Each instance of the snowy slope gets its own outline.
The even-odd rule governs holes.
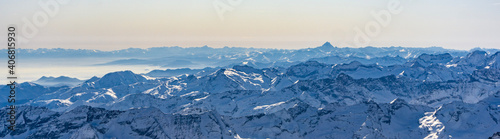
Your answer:
[[[389,103],[376,103],[372,101],[365,101],[361,103],[349,106],[340,106],[336,104],[328,104],[325,108],[319,109],[298,100],[294,101],[292,107],[269,113],[258,113],[246,116],[236,117],[220,115],[215,111],[207,111],[195,114],[172,114],[164,113],[155,108],[132,109],[124,111],[108,110],[86,106],[81,106],[67,112],[54,112],[45,108],[28,106],[20,107],[17,116],[18,129],[14,132],[4,128],[0,131],[0,137],[5,138],[134,138],[234,138],[238,137],[247,138],[402,138],[446,137],[461,138],[488,138],[500,130],[498,120],[500,116],[500,110],[497,106],[500,98],[498,94],[476,104],[469,104],[458,102],[447,104],[439,108],[435,108],[419,105],[412,105],[401,99],[396,99]],[[5,118],[5,109],[1,109],[0,117]]]

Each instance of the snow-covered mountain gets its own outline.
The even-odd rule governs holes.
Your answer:
[[[155,96],[152,98],[165,99],[176,99],[176,106],[170,106],[178,109],[181,105],[190,103],[196,99],[212,96],[229,91],[236,91],[243,90],[259,92],[265,94],[280,93],[287,100],[292,98],[307,97],[298,95],[308,91],[318,97],[318,101],[328,104],[334,102],[345,104],[355,104],[362,101],[371,100],[378,102],[387,102],[395,98],[403,98],[411,103],[434,106],[456,100],[474,103],[499,90],[498,77],[500,72],[497,67],[498,53],[489,56],[484,52],[476,51],[465,57],[453,57],[449,54],[428,55],[424,54],[409,62],[399,65],[386,66],[376,65],[364,65],[356,61],[346,64],[325,64],[314,61],[310,61],[291,66],[287,69],[277,68],[271,68],[257,69],[246,65],[220,69],[210,74],[184,75],[171,78],[152,78],[142,75],[138,75],[129,71],[109,73],[101,78],[95,77],[86,81],[79,86],[62,89],[48,93],[34,99],[29,103],[39,106],[47,106],[52,109],[62,108],[62,110],[70,109],[83,104],[94,106],[114,106],[115,103],[123,105],[124,102],[133,101],[133,96],[145,94]],[[273,99],[277,96],[266,96]],[[411,94],[407,92],[419,92]]]
[[[497,133],[500,129],[498,121],[500,117],[500,95],[497,94],[475,104],[471,104],[460,102],[449,103],[437,108],[433,108],[420,105],[412,105],[401,99],[396,99],[388,103],[376,103],[372,101],[366,101],[353,105],[345,106],[332,103],[320,109],[298,100],[288,101],[294,106],[269,113],[256,113],[252,115],[236,117],[222,115],[213,110],[189,114],[175,114],[165,113],[155,108],[130,109],[125,111],[109,110],[87,106],[80,106],[70,111],[64,112],[55,112],[42,107],[26,106],[18,108],[17,131],[11,131],[5,128],[0,129],[0,137],[5,138],[378,138],[487,138]],[[0,109],[0,117],[6,118],[6,109]],[[8,125],[4,120],[0,125]]]
[[[328,64],[315,61],[306,61],[286,67],[256,68],[247,64],[235,65],[231,67],[207,68],[196,73],[169,77],[140,75],[129,71],[112,72],[100,77],[94,77],[74,87],[47,87],[32,83],[21,83],[17,89],[35,92],[27,95],[27,99],[19,109],[19,130],[12,132],[6,129],[0,131],[0,137],[11,138],[110,138],[114,137],[149,138],[316,138],[463,138],[479,137],[484,138],[493,136],[500,131],[498,120],[500,116],[500,52],[490,53],[483,51],[474,51],[462,56],[455,56],[449,53],[435,54],[424,54],[393,65],[365,64],[355,60],[345,60],[349,63]],[[337,49],[326,44],[317,49],[332,50]],[[178,72],[196,72],[190,69]],[[42,113],[39,117],[33,113]],[[5,111],[0,116],[7,116]],[[377,53],[375,48],[371,53]],[[6,85],[1,89],[8,89]]]
[[[16,83],[16,91],[19,92],[23,92],[21,93],[17,93],[15,103],[19,104],[26,103],[45,94],[47,94],[58,91],[59,90],[67,90],[68,88],[67,86],[59,87],[49,87],[40,85],[35,83],[26,82],[24,83]],[[5,104],[5,106],[8,102],[8,99],[10,94],[6,92],[10,92],[11,88],[10,86],[4,85],[0,85],[0,91],[5,93],[0,93],[0,104]]]
[[[62,111],[66,110],[68,108],[73,108],[80,105],[89,105],[93,106],[114,101],[125,96],[129,94],[140,93],[156,86],[160,83],[157,82],[159,81],[149,80],[141,75],[134,74],[130,71],[124,71],[120,72],[115,72],[104,75],[102,78],[94,77],[77,86],[73,87],[68,87],[54,91],[55,92],[46,93],[34,99],[29,102],[30,105],[40,106],[44,106]]]

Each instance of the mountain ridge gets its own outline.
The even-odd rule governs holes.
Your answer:
[[[474,51],[462,56],[454,56],[450,53],[424,54],[394,65],[365,64],[352,57],[344,63],[332,64],[309,60],[293,64],[288,67],[255,67],[250,63],[243,63],[217,68],[207,68],[201,71],[186,69],[190,74],[155,78],[129,71],[111,72],[101,77],[93,77],[75,86],[50,87],[28,82],[19,84],[18,89],[27,92],[34,92],[26,102],[21,102],[17,113],[19,129],[14,132],[0,128],[0,137],[7,138],[109,138],[113,137],[122,138],[260,138],[438,138],[453,137],[457,138],[488,137],[494,136],[500,129],[500,65],[500,51],[493,54],[483,51]],[[1,108],[0,117],[7,117],[6,108]],[[321,50],[314,48],[300,51],[307,53]],[[261,54],[263,60],[272,56]],[[325,43],[325,49],[335,48]],[[0,89],[8,89],[8,86],[0,86]],[[211,49],[205,46],[198,49]]]

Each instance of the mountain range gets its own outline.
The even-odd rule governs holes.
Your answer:
[[[239,57],[223,66],[211,63],[212,67],[197,69],[158,70],[143,74],[137,74],[130,71],[121,71],[109,73],[101,77],[93,77],[74,86],[50,86],[33,83],[19,83],[18,88],[25,99],[19,107],[16,121],[18,130],[12,132],[6,128],[0,129],[0,137],[5,138],[478,138],[499,137],[500,130],[500,52],[477,50],[468,52],[435,48],[407,48],[401,47],[379,48],[337,48],[328,43],[316,48],[297,50],[267,50],[261,54],[250,54],[259,49],[225,48],[214,50],[214,55],[225,49],[245,50],[253,60],[241,62],[244,56]],[[5,119],[8,115],[5,108],[0,110],[0,117]],[[192,50],[214,49],[206,46]],[[270,63],[265,66],[257,66],[258,62]],[[8,90],[8,86],[0,86],[0,90]],[[2,121],[2,125],[8,125],[7,121]],[[286,60],[281,59],[286,55]]]
[[[398,63],[404,63],[404,59],[412,59],[424,54],[437,54],[448,53],[455,57],[465,56],[469,52],[464,50],[445,49],[440,47],[418,48],[396,47],[365,47],[359,48],[339,47],[333,46],[329,41],[321,46],[312,48],[294,49],[273,49],[232,47],[214,48],[206,46],[185,48],[176,46],[172,47],[156,47],[143,49],[137,48],[132,48],[119,50],[107,51],[80,49],[66,49],[58,48],[48,49],[44,48],[34,49],[18,49],[19,55],[26,59],[35,58],[35,59],[46,58],[87,58],[118,59],[110,62],[94,63],[97,65],[149,65],[160,66],[168,68],[190,68],[221,67],[233,64],[250,63],[255,64],[256,68],[266,68],[280,66],[284,67],[288,66],[316,58],[320,62],[331,64],[337,64],[349,61],[356,60],[365,64],[379,63],[381,65],[392,65]],[[497,52],[499,49],[486,49],[476,48],[470,51],[482,50],[490,54]]]
[[[41,78],[32,82],[45,86],[75,86],[83,82],[83,81],[76,78],[73,78],[65,76],[54,77],[50,76],[49,77],[43,76]]]

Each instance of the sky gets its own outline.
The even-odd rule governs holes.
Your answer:
[[[321,46],[326,40],[339,47],[363,47],[367,46],[384,47],[396,46],[411,47],[426,47],[437,46],[447,48],[467,50],[477,47],[486,48],[500,48],[500,0],[471,1],[467,0],[442,0],[438,1],[428,0],[359,0],[355,1],[345,0],[184,0],[169,1],[153,0],[123,0],[118,2],[110,0],[41,0],[37,1],[19,0],[2,0],[0,4],[0,26],[6,28],[10,25],[15,25],[20,38],[18,48],[60,48],[113,50],[129,48],[143,48],[167,46],[196,47],[207,45],[211,47],[242,47],[295,49]],[[6,44],[7,30],[3,28],[0,32],[0,43]]]

